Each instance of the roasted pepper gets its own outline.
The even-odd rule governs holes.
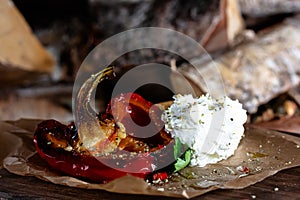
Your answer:
[[[150,173],[156,170],[155,168],[163,163],[166,156],[172,155],[173,147],[167,148],[168,144],[172,141],[170,135],[166,133],[162,127],[162,122],[160,118],[161,111],[155,106],[151,102],[147,101],[137,94],[128,93],[122,94],[112,99],[105,112],[98,115],[99,124],[106,130],[107,138],[96,143],[93,152],[85,147],[81,140],[74,123],[67,126],[53,120],[44,121],[38,125],[34,135],[34,141],[36,149],[41,158],[47,161],[51,167],[63,173],[80,178],[98,182],[105,183],[128,174],[139,177],[144,178]],[[152,120],[154,124],[151,128],[157,133],[150,137],[140,137],[140,133],[134,127],[133,122],[140,126],[144,126],[150,123]]]

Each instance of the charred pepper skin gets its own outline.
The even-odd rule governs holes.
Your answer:
[[[160,156],[155,156],[148,152],[143,152],[136,156],[128,159],[122,163],[122,159],[118,163],[115,159],[113,165],[105,165],[106,161],[111,163],[113,155],[95,157],[81,144],[79,136],[74,123],[67,126],[54,120],[47,120],[40,123],[36,129],[33,140],[38,154],[54,169],[68,175],[90,181],[101,183],[105,183],[129,174],[141,178],[146,178],[153,170],[153,166],[162,160],[164,156],[168,156],[170,148],[168,149],[161,148],[162,145],[166,145],[171,142],[171,137],[163,130],[156,129],[157,133],[152,139],[141,140],[128,135],[128,140],[122,143],[128,146],[122,147],[128,152],[134,152],[136,149],[130,142],[138,141],[143,144],[150,146],[150,152],[159,151]],[[114,120],[118,121],[127,125],[126,129],[130,130],[130,123],[127,122],[128,116],[138,123],[148,123],[149,120],[153,120],[160,124],[160,113],[148,115],[150,107],[154,105],[136,94],[129,93],[122,96],[130,103],[126,104],[117,97],[112,99],[105,113],[99,115],[99,120],[104,120],[112,117],[111,107],[116,106],[117,115]],[[128,110],[125,106],[129,106],[132,112],[125,115]],[[154,157],[160,157],[159,161]]]
[[[104,164],[99,160],[95,157],[84,151],[79,151],[75,149],[70,150],[66,150],[63,145],[66,144],[75,144],[72,138],[77,133],[73,131],[69,127],[58,122],[54,120],[48,120],[39,124],[35,133],[34,138],[34,142],[37,152],[52,168],[69,175],[80,178],[95,182],[105,183],[124,176],[128,173],[117,168],[112,168]],[[145,167],[145,163],[142,157],[134,160],[128,161],[128,167],[134,166],[138,169],[140,165],[140,168]],[[54,144],[47,140],[49,134],[53,135],[61,141],[60,147]],[[148,173],[141,171],[136,173],[129,173],[130,174],[141,178],[145,178]],[[76,146],[72,146],[73,149]],[[151,167],[150,165],[147,167]]]

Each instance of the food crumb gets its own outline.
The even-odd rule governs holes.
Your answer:
[[[256,195],[251,195],[251,198],[254,199],[256,198]]]
[[[297,144],[296,148],[300,148],[299,144],[298,146]]]
[[[276,187],[274,189],[275,193],[277,191],[279,191],[279,189],[280,188]]]
[[[284,164],[288,165],[293,164],[291,163],[293,162],[289,161]]]
[[[163,192],[164,190],[164,188],[157,188],[157,191],[159,191]]]

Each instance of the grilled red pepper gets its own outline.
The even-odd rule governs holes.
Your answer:
[[[168,178],[168,174],[165,172],[159,172],[154,174],[153,174],[152,178],[154,179],[152,180],[166,180]]]
[[[127,132],[131,132],[132,136],[128,134],[124,137],[120,138],[117,133],[117,128],[111,130],[108,141],[116,145],[116,149],[112,152],[108,154],[95,156],[82,145],[77,131],[74,124],[67,126],[60,123],[54,120],[48,120],[39,124],[34,135],[34,142],[38,153],[42,158],[48,162],[51,167],[66,174],[85,179],[104,183],[128,174],[143,178],[147,176],[153,170],[153,166],[163,163],[164,157],[170,155],[169,151],[173,151],[173,147],[169,148],[160,148],[170,143],[171,139],[170,135],[165,132],[161,127],[160,114],[160,110],[154,106],[150,112],[150,108],[154,105],[136,94],[127,93],[129,94],[123,94],[111,100],[106,112],[99,115],[99,121],[102,126],[113,124],[113,127],[117,127],[123,124]],[[151,121],[155,122],[154,130],[157,134],[148,138],[139,138],[139,133],[136,132],[132,123],[134,122],[141,126],[146,125]],[[138,156],[131,156],[132,152],[138,153]],[[104,149],[107,145],[100,144],[100,147]],[[117,138],[121,141],[116,142]]]

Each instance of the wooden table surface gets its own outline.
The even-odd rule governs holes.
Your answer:
[[[38,179],[34,177],[25,177],[12,174],[4,169],[0,169],[0,199],[68,199],[93,199],[106,200],[111,199],[134,200],[140,199],[151,200],[156,200],[171,199],[171,198],[152,196],[133,195],[117,194],[99,190],[90,190],[74,188],[65,186],[57,185],[44,181]],[[240,190],[222,190],[220,189],[192,199],[266,199],[270,200],[277,199],[300,199],[300,166],[282,171],[256,184]]]

